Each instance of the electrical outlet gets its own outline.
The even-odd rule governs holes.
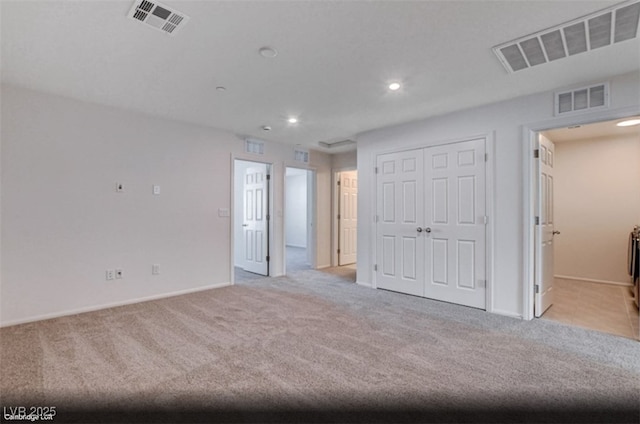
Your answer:
[[[152,191],[154,195],[160,195],[161,191],[161,189],[159,185],[153,185]]]
[[[109,269],[107,270],[106,271],[106,280],[113,280],[115,277],[115,271],[113,269]]]
[[[152,267],[152,275],[159,275],[160,273],[160,265],[158,264],[153,264]]]
[[[115,269],[115,278],[118,279],[122,279],[123,277],[123,270],[121,269]]]

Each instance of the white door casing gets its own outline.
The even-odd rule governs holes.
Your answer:
[[[269,186],[268,165],[264,164],[256,164],[256,166],[247,169],[244,176],[244,213],[243,230],[244,254],[242,264],[243,269],[247,271],[263,275],[268,275],[268,192]]]
[[[344,171],[340,173],[339,188],[339,244],[338,265],[344,265],[356,263],[357,247],[357,195],[358,191],[357,182],[357,171]]]
[[[554,183],[553,172],[555,155],[553,142],[540,134],[538,142],[538,157],[536,161],[537,173],[536,206],[536,216],[537,224],[535,230],[535,285],[534,312],[536,317],[540,317],[552,305],[554,294],[553,288],[554,272],[554,246],[553,242],[554,234]]]
[[[377,160],[377,268],[376,279],[377,287],[483,309],[486,309],[486,209],[485,138],[402,152],[380,155]]]

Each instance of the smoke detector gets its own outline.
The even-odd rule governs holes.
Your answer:
[[[178,29],[184,26],[189,19],[186,15],[160,3],[155,1],[143,0],[136,0],[127,16],[132,19],[136,20],[171,35],[175,35]]]

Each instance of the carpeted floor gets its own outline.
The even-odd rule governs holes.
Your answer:
[[[640,342],[542,320],[522,321],[445,303],[358,286],[339,275],[309,270],[287,277],[250,280],[225,288],[0,329],[0,390],[2,406],[35,405],[57,406],[55,422],[537,422],[637,422],[640,415]]]

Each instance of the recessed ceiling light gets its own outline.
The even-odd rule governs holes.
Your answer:
[[[217,88],[216,86],[216,90],[222,92],[226,91],[226,87],[222,86],[218,86]]]
[[[271,126],[265,125],[261,127],[263,131],[270,131],[272,129]]]
[[[295,117],[291,117],[287,119],[287,122],[291,124],[294,124],[298,123],[298,119]]]
[[[388,87],[390,91],[391,90],[394,91],[398,90],[401,86],[401,84],[397,82],[392,82],[394,83],[390,83]]]
[[[275,49],[271,47],[266,46],[259,49],[259,51],[260,55],[266,58],[271,58],[276,57],[278,53]]]
[[[620,127],[624,127],[638,125],[640,124],[640,119],[630,119],[632,120],[628,120],[617,123],[616,125]]]

